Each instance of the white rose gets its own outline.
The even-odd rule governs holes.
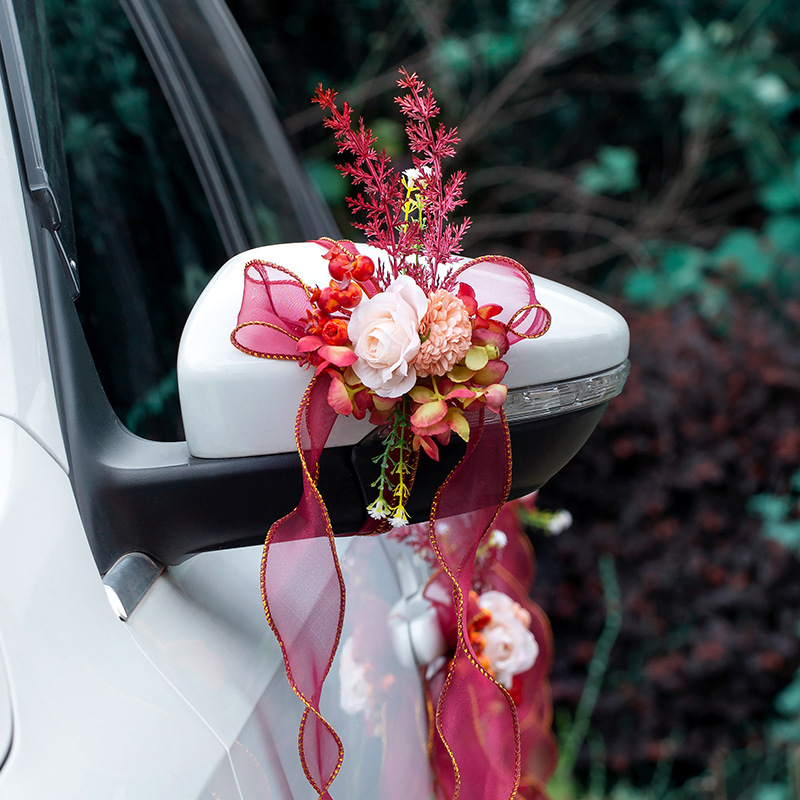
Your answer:
[[[491,613],[491,621],[481,632],[485,640],[484,653],[489,661],[496,680],[506,688],[511,688],[513,676],[531,669],[538,655],[539,648],[535,638],[529,629],[531,622],[530,612],[500,591],[489,591],[479,596],[478,605]]]
[[[389,398],[400,397],[412,388],[416,382],[416,369],[410,364],[420,349],[419,325],[428,305],[427,297],[413,279],[407,276],[400,276],[384,291],[371,298],[362,300],[354,310],[348,325],[348,334],[358,358],[353,365],[353,370],[365,386],[375,391],[379,396]]]

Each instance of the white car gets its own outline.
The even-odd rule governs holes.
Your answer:
[[[108,0],[101,25],[92,29],[77,7],[48,2],[49,18],[30,0],[0,0],[3,93],[0,108],[0,798],[4,800],[234,798],[313,798],[299,765],[296,737],[302,707],[286,683],[279,648],[264,619],[259,590],[260,543],[269,524],[298,503],[300,466],[275,415],[293,415],[304,372],[284,381],[226,343],[235,321],[244,251],[257,246],[337,234],[331,216],[311,189],[276,120],[265,80],[222,0]],[[515,495],[538,488],[577,452],[624,381],[629,335],[621,317],[598,302],[549,281],[535,280],[540,300],[553,313],[553,327],[537,345],[531,369],[522,361],[509,372]],[[374,798],[386,760],[400,757],[343,702],[334,668],[322,707],[347,744],[344,766],[332,789],[335,797]],[[323,465],[323,483],[337,534],[357,530],[364,516],[358,466],[369,456],[363,430],[351,426],[331,445]],[[425,575],[397,543],[341,537],[340,556],[367,564],[390,602],[414,591]],[[426,723],[418,670],[396,662],[396,675],[415,702],[389,710],[394,733],[412,742]],[[182,433],[175,372],[180,332],[199,289],[220,266],[219,276],[202,295],[181,344],[180,402],[190,445]],[[352,592],[344,633],[383,611]],[[404,752],[406,774],[428,775],[423,740]],[[425,517],[425,494],[438,480],[435,471],[420,474],[416,518]],[[258,408],[265,391],[274,399],[274,415]]]

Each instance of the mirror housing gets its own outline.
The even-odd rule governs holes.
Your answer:
[[[312,374],[294,362],[256,358],[238,350],[229,342],[243,296],[245,265],[255,259],[278,264],[293,272],[308,285],[325,285],[329,278],[320,247],[310,242],[261,247],[239,254],[225,264],[200,296],[185,326],[178,357],[179,394],[189,452],[196,459],[224,459],[254,457],[285,458],[295,454],[294,427],[298,406]],[[504,380],[510,390],[505,405],[511,432],[513,463],[512,496],[519,496],[537,489],[572,458],[595,428],[609,400],[622,390],[628,369],[629,332],[624,319],[611,308],[584,294],[544,278],[534,278],[539,301],[552,315],[552,325],[543,337],[517,342],[503,358],[510,365]],[[341,534],[358,530],[368,501],[371,459],[379,451],[375,428],[367,420],[338,417],[325,453],[339,465],[332,475],[321,467],[320,483],[335,530]],[[427,518],[435,490],[464,451],[461,442],[453,442],[443,450],[439,464],[422,458],[408,510],[415,521]],[[265,528],[279,516],[287,498],[275,497],[276,513],[264,521]],[[377,259],[379,251],[360,245],[359,250]],[[352,508],[354,496],[361,500]]]

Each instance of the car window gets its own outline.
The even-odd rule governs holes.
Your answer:
[[[182,438],[175,371],[178,342],[188,311],[211,275],[224,261],[226,255],[202,187],[179,131],[121,6],[113,2],[61,0],[45,0],[56,86],[58,90],[72,200],[82,292],[76,304],[95,363],[110,402],[126,426],[143,437],[168,440]]]
[[[26,5],[17,2],[17,30],[19,34],[19,41],[26,58],[24,78],[27,82],[33,107],[29,110],[28,121],[34,128],[23,145],[27,150],[25,164],[29,181],[38,185],[46,182],[52,190],[61,220],[60,236],[68,258],[75,259],[75,241],[58,106],[57,91],[47,49],[47,34],[41,0],[31,0]]]
[[[150,439],[174,441],[183,439],[175,369],[179,338],[189,310],[211,276],[234,253],[257,245],[337,234],[329,212],[314,194],[291,151],[270,103],[270,90],[222,0],[197,3],[190,0],[15,0],[48,174],[64,216],[69,258],[76,252],[82,292],[75,305],[105,392],[117,415],[132,432]],[[48,68],[47,38],[54,70]]]

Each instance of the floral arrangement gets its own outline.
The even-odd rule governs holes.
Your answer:
[[[431,458],[438,459],[437,442],[446,446],[452,433],[467,441],[471,430],[463,412],[481,405],[498,414],[508,392],[501,382],[508,367],[502,360],[512,341],[545,333],[550,315],[536,303],[528,272],[505,258],[506,269],[516,270],[520,279],[529,284],[528,300],[503,322],[503,307],[491,302],[479,306],[467,276],[475,262],[449,269],[460,249],[460,240],[469,226],[469,218],[456,225],[446,222],[449,214],[464,203],[460,193],[465,174],[458,172],[445,181],[442,172],[442,159],[455,155],[456,129],[432,125],[439,111],[431,91],[416,76],[404,73],[398,84],[408,92],[396,99],[408,121],[406,127],[415,166],[399,175],[374,147],[374,138],[362,121],[353,129],[349,105],[337,109],[334,91],[319,88],[314,101],[331,113],[324,123],[333,130],[341,152],[350,154],[355,161],[340,168],[363,191],[350,201],[354,211],[366,214],[366,222],[354,223],[387,258],[377,265],[348,242],[330,242],[325,257],[331,278],[329,286],[313,288],[305,320],[305,332],[296,347],[317,370],[326,370],[331,378],[327,401],[338,414],[369,418],[374,425],[390,425],[375,485],[378,497],[367,508],[372,517],[398,527],[409,523],[406,508],[414,455],[421,449]],[[535,324],[520,332],[533,313]]]
[[[461,694],[468,692],[499,709],[489,727],[511,737],[510,755],[486,765],[494,786],[481,797],[511,798],[518,792],[521,773],[519,721],[509,681],[515,670],[500,657],[512,619],[524,627],[525,614],[509,611],[491,591],[482,598],[484,617],[475,620],[471,599],[473,567],[481,544],[509,493],[511,469],[510,439],[502,406],[507,394],[505,354],[518,340],[544,335],[551,316],[537,301],[530,273],[514,260],[494,255],[468,260],[458,257],[469,219],[451,223],[449,216],[463,204],[461,171],[445,179],[442,163],[456,152],[457,130],[435,122],[439,110],[433,95],[416,75],[400,70],[398,105],[405,118],[413,168],[400,173],[375,146],[375,137],[360,119],[354,124],[349,104],[336,105],[335,92],[318,87],[314,101],[329,113],[325,121],[349,161],[338,167],[360,192],[349,202],[370,245],[370,256],[350,241],[317,240],[331,280],[326,286],[308,286],[284,266],[254,259],[246,265],[244,298],[231,342],[248,354],[296,361],[313,372],[296,417],[295,436],[303,470],[304,495],[297,509],[272,526],[266,537],[262,567],[262,596],[267,619],[282,647],[289,682],[305,705],[299,740],[300,757],[309,783],[325,798],[344,758],[341,740],[319,711],[319,696],[341,637],[345,590],[325,503],[317,484],[319,458],[337,415],[366,418],[381,431],[382,441],[364,533],[381,533],[410,523],[407,505],[421,453],[435,461],[453,435],[466,442],[466,452],[439,489],[428,519],[429,546],[439,575],[448,582],[456,628],[455,651],[438,694],[434,719],[436,738],[446,753],[453,780],[439,781],[459,794],[467,755],[460,753],[463,738],[455,731]],[[309,613],[323,607],[329,639],[310,643],[298,623],[303,609],[286,607],[285,596],[296,596],[284,549],[280,569],[268,557],[276,542],[292,543],[304,580],[313,575],[318,589],[308,590]],[[310,557],[302,543],[320,537],[328,539],[326,555]],[[463,512],[466,497],[475,509],[457,532],[447,520]],[[338,599],[318,600],[338,584]],[[487,412],[501,424],[484,425]],[[528,646],[526,662],[533,655],[534,642]]]

